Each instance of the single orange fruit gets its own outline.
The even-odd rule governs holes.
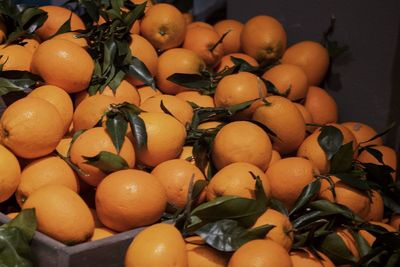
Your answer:
[[[287,215],[285,215],[269,207],[262,215],[258,217],[258,218],[254,224],[251,228],[254,228],[268,224],[276,226],[270,230],[265,237],[265,239],[269,239],[276,242],[282,246],[288,251],[291,249],[294,237],[293,231],[293,227]]]
[[[272,150],[271,159],[268,165],[268,167],[270,166],[281,159],[281,156],[278,151],[274,150]]]
[[[29,38],[25,38],[19,43],[27,49],[33,54],[36,49],[37,49],[40,44],[40,41],[38,37],[36,36]]]
[[[245,266],[250,267],[264,267],[270,266],[289,267],[293,267],[289,254],[284,247],[273,241],[268,239],[262,240],[253,240],[246,243],[234,252],[228,263],[228,267],[241,267]]]
[[[137,157],[138,161],[147,166],[154,167],[164,161],[177,158],[182,151],[186,137],[186,131],[184,126],[176,119],[168,114],[152,112],[144,112],[139,115],[143,120],[145,124],[147,135],[147,146],[137,151]]]
[[[257,61],[255,59],[248,55],[243,53],[231,53],[223,56],[220,61],[217,68],[216,69],[217,72],[221,72],[223,70],[234,66],[234,64],[232,60],[232,57],[241,59],[245,61],[250,65],[254,67],[259,67],[259,65]]]
[[[241,35],[241,46],[244,52],[254,58],[259,62],[263,61],[272,62],[280,59],[286,49],[287,41],[287,36],[282,24],[273,17],[264,15],[261,15],[250,18],[244,25]]]
[[[189,190],[189,185],[193,176],[193,184],[197,181],[201,180],[205,180],[205,176],[199,168],[185,160],[181,159],[171,159],[163,162],[157,165],[151,172],[162,184],[166,191],[168,204],[175,208],[184,208],[187,203]],[[202,202],[202,199],[199,199],[199,202]]]
[[[66,40],[72,42],[77,45],[81,47],[86,49],[88,46],[88,44],[85,38],[78,37],[79,33],[71,31],[72,32],[67,32],[59,34],[53,37],[52,39],[61,39]]]
[[[65,137],[61,139],[56,148],[56,152],[60,154],[61,156],[66,157],[68,156],[68,151],[71,145],[72,137]]]
[[[90,240],[91,241],[99,240],[102,239],[115,235],[115,232],[110,229],[109,229],[105,227],[96,227],[94,230],[94,232]]]
[[[291,101],[281,96],[270,96],[265,98],[268,104],[263,104],[256,109],[253,114],[252,119],[264,125],[277,135],[277,137],[272,137],[273,145],[273,149],[277,150],[281,154],[288,154],[296,151],[303,141],[305,137],[305,123],[301,113]]]
[[[215,249],[208,245],[198,236],[192,236],[185,239],[186,243],[186,247],[188,262],[188,267],[223,267],[227,266],[228,260],[228,255]]]
[[[187,30],[192,28],[199,27],[204,27],[210,29],[214,29],[214,28],[211,24],[201,21],[194,21],[192,22],[188,24],[187,23],[187,28],[186,28]]]
[[[201,130],[213,129],[223,124],[223,122],[219,121],[205,121],[207,122],[200,123],[197,128]]]
[[[327,49],[317,42],[311,41],[301,41],[291,46],[287,49],[283,55],[281,62],[300,66],[303,69],[307,76],[309,85],[312,86],[317,86],[321,83],[325,76],[328,70],[329,66],[329,55]]]
[[[108,175],[96,167],[88,164],[87,165],[85,157],[94,157],[102,151],[105,151],[117,154],[116,148],[112,142],[111,138],[104,127],[96,127],[87,130],[78,137],[72,145],[70,150],[71,160],[78,167],[82,170],[84,174],[80,174],[81,179],[92,186],[96,186]],[[124,159],[131,169],[135,164],[135,152],[132,144],[127,137],[126,137],[118,155]]]
[[[186,25],[189,25],[192,21],[193,23],[193,15],[191,14],[192,13],[187,12],[183,13],[183,14],[185,21]]]
[[[393,213],[390,219],[389,224],[399,231],[400,227],[400,214],[394,213]]]
[[[266,169],[271,158],[272,148],[271,142],[265,131],[260,127],[253,123],[246,121],[235,121],[227,124],[220,129],[215,138],[212,147],[212,159],[215,167],[219,170],[228,165],[235,162],[247,162],[255,165],[262,170]],[[243,138],[243,133],[246,133],[246,138]]]
[[[48,17],[44,23],[40,28],[36,30],[36,34],[43,40],[45,40],[54,35],[65,22],[70,19],[71,31],[81,30],[85,30],[85,26],[81,18],[77,14],[66,8],[58,6],[52,5],[42,6],[38,8],[46,12],[47,12]]]
[[[392,178],[395,182],[396,178],[397,166],[397,156],[396,152],[393,148],[386,146],[381,145],[383,146],[373,146],[372,148],[381,152],[382,156],[382,160],[384,164],[390,167],[395,171],[391,173]],[[362,163],[371,163],[379,165],[383,165],[372,155],[368,151],[364,150],[360,154],[357,159],[359,161]]]
[[[13,70],[20,71],[30,71],[30,67],[32,60],[32,53],[29,49],[19,45],[11,45],[4,47],[0,47],[0,64],[3,64],[2,70],[5,71]]]
[[[1,172],[0,181],[0,189],[1,187],[0,196],[0,203],[8,199],[13,195],[16,190],[18,185],[20,182],[20,178],[21,172],[20,165],[17,159],[14,154],[5,147],[0,144],[0,159],[1,157],[0,166],[0,174]]]
[[[262,78],[269,81],[274,84],[274,85],[281,94],[287,94],[287,98],[293,101],[303,100],[306,97],[308,89],[308,82],[307,77],[305,73],[301,67],[295,65],[289,64],[279,64],[267,70],[262,76]]]
[[[188,49],[182,48],[174,48],[176,49],[171,49],[161,54],[159,58],[158,67],[156,78],[156,82],[159,89],[161,92],[169,94],[176,94],[182,91],[191,90],[191,89],[174,83],[166,79],[170,76],[176,73],[194,74],[198,74],[205,69],[205,64],[203,60],[194,52]]]
[[[267,169],[266,174],[268,180],[269,180],[271,188],[271,196],[282,202],[289,211],[291,209],[305,186],[314,181],[314,175],[318,174],[318,172],[310,161],[306,159],[298,157],[287,157],[289,158],[284,158],[276,162]]]
[[[301,113],[306,124],[306,131],[307,133],[311,133],[315,130],[313,126],[307,126],[307,124],[313,124],[314,122],[311,114],[302,104],[298,103],[294,103],[296,107],[300,112]]]
[[[270,187],[269,182],[264,173],[261,169],[254,165],[249,163],[243,162],[236,162],[226,166],[217,172],[212,178],[209,183],[207,187],[207,199],[211,200],[217,197],[224,196],[237,196],[245,198],[255,198],[256,181],[252,174],[259,177],[262,182],[265,193],[268,195],[270,194]]]
[[[196,91],[184,91],[177,94],[176,93],[176,97],[178,97],[190,103],[193,103],[200,107],[215,107],[214,100],[212,96],[201,94],[200,92]]]
[[[0,141],[15,154],[20,157],[27,158],[37,158],[49,154],[54,150],[61,139],[64,133],[65,128],[61,117],[55,106],[43,99],[34,97],[27,97],[16,101],[5,110],[0,119]]]
[[[304,105],[311,114],[313,118],[314,123],[322,125],[324,124],[337,122],[338,118],[338,108],[336,102],[332,96],[325,90],[319,87],[314,86],[310,86],[308,90]]]
[[[185,160],[190,163],[193,164],[195,164],[195,162],[193,154],[193,146],[184,146],[181,153],[178,158],[181,159]]]
[[[170,4],[163,3],[159,3],[150,7],[141,21],[140,28],[141,35],[149,41],[156,49],[161,51],[169,49],[180,46],[185,38],[186,26],[185,19],[183,15],[177,8]]]
[[[139,105],[140,105],[149,98],[155,95],[163,94],[159,90],[150,86],[144,86],[137,89],[138,92],[140,97],[140,101]]]
[[[221,37],[225,33],[229,32],[226,36],[223,41],[223,43],[225,54],[235,53],[240,51],[241,50],[240,41],[240,37],[244,24],[236,20],[230,19],[226,19],[224,20],[218,21],[215,25],[214,23],[214,28]]]
[[[51,39],[40,44],[33,55],[31,66],[31,71],[36,74],[42,77],[46,83],[58,86],[69,93],[73,93],[81,91],[87,88],[91,80],[94,69],[94,63],[91,57],[85,49],[69,41],[61,39]]]
[[[371,197],[370,210],[367,216],[367,220],[370,221],[382,221],[384,216],[384,202],[382,196],[380,192],[376,190],[372,190],[371,193]]]
[[[158,223],[148,227],[142,231],[134,238],[127,251],[125,257],[125,267],[159,266],[168,267],[184,267],[188,266],[187,252],[186,251],[185,242],[180,232],[171,224]]]
[[[324,254],[318,251],[317,252],[320,257],[321,258],[317,258],[308,248],[301,248],[301,249],[293,251],[290,253],[290,257],[292,261],[293,267],[335,267],[334,263]]]
[[[152,224],[159,220],[166,208],[167,200],[165,189],[156,177],[143,171],[131,169],[129,170],[123,170],[115,172],[107,176],[98,186],[96,192],[96,212],[101,222],[110,229],[120,232],[130,230],[142,226]]]
[[[349,129],[353,133],[356,138],[358,144],[359,142],[360,146],[377,145],[379,146],[383,144],[382,138],[380,137],[368,142],[364,141],[367,141],[378,134],[376,130],[371,127],[370,126],[360,122],[343,122],[345,123],[340,123],[344,126]]]
[[[83,242],[89,239],[93,234],[95,226],[94,221],[89,208],[78,194],[65,186],[59,185],[47,185],[33,192],[23,205],[23,209],[34,208],[39,231],[59,241],[68,245],[71,245]]]

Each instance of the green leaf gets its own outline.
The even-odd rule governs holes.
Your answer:
[[[329,212],[333,214],[339,214],[352,221],[363,222],[364,222],[364,220],[354,213],[348,208],[346,206],[335,203],[325,200],[318,200],[310,203],[308,207],[314,210],[324,211]]]
[[[132,58],[131,62],[126,70],[127,74],[138,79],[147,85],[153,87],[151,88],[156,88],[154,79],[147,67],[139,58],[132,56]]]
[[[350,142],[346,144],[341,146],[338,151],[334,154],[331,160],[331,168],[330,172],[333,173],[343,173],[348,171],[352,168],[353,158],[354,157],[353,144],[354,143]]]
[[[94,1],[90,0],[81,0],[82,4],[85,8],[88,14],[92,20],[94,22],[98,22],[100,15],[99,8]]]
[[[365,150],[375,158],[377,159],[379,163],[384,164],[383,160],[383,156],[382,152],[376,149],[372,146],[367,146],[365,147],[361,147],[360,152],[360,153],[364,150]]]
[[[100,153],[92,157],[84,156],[82,157],[86,160],[85,163],[93,166],[98,168],[105,173],[110,173],[121,170],[126,169],[130,168],[129,167],[126,161],[121,157],[113,153],[105,151],[101,151]]]
[[[107,112],[106,128],[118,153],[118,155],[123,145],[128,126],[128,122],[125,119],[124,115],[118,112],[109,112],[108,114]]]
[[[359,143],[362,144],[363,144],[374,140],[385,135],[391,130],[393,129],[393,128],[396,124],[396,122],[392,122],[383,132],[379,133],[367,140]]]
[[[258,69],[258,68],[251,65],[248,62],[241,58],[233,57],[235,56],[230,56],[231,61],[233,62],[235,66],[238,70],[238,71],[243,72],[249,72],[253,73],[257,71]]]
[[[290,215],[294,214],[297,211],[301,209],[318,195],[319,191],[320,191],[321,183],[320,179],[316,179],[316,180],[310,183],[306,186],[303,189],[301,193],[297,199],[292,209],[289,214]]]
[[[71,32],[71,23],[72,11],[69,18],[69,19],[62,24],[55,34],[50,37],[49,39],[57,35],[68,32]]]
[[[238,112],[246,109],[251,106],[251,105],[259,98],[250,100],[237,104],[231,106],[226,109],[232,114],[232,115]]]
[[[104,45],[104,56],[102,68],[103,69],[103,73],[107,72],[112,66],[113,63],[117,52],[117,45],[113,38],[111,38],[105,42]]]
[[[211,87],[211,82],[209,78],[210,77],[205,77],[204,75],[198,74],[178,73],[174,73],[167,78],[167,80],[179,85],[182,86],[193,89],[204,90],[209,90]]]
[[[351,253],[340,236],[339,235],[335,233],[331,233],[326,236],[320,245],[319,248],[322,252],[328,256],[335,264],[335,265],[348,264],[352,264],[356,263],[357,259]]]
[[[342,145],[343,141],[343,135],[339,129],[333,126],[324,126],[320,129],[320,133],[318,137],[318,142],[321,147],[324,151],[327,156],[328,160],[330,160],[338,151]]]
[[[223,219],[212,223],[209,223],[203,226],[195,232],[198,235],[208,244],[214,248],[220,251],[229,252],[237,250],[241,246],[247,242],[255,239],[259,239],[264,238],[267,233],[276,226],[270,225],[265,225],[252,229],[247,229],[239,225],[237,221],[227,219]]]
[[[141,4],[137,5],[133,10],[129,11],[127,15],[125,16],[124,21],[125,23],[128,27],[130,29],[135,21],[143,16],[147,3],[147,1],[146,1]]]
[[[363,257],[367,255],[371,250],[371,248],[368,243],[362,236],[358,231],[356,232],[352,232],[352,234],[355,240],[356,244],[357,247],[360,254],[360,257]]]
[[[359,173],[356,171],[357,172],[339,173],[334,174],[335,176],[345,183],[349,185],[362,191],[366,191],[371,189],[367,181],[365,180],[360,179]]]
[[[315,211],[311,211],[304,214],[292,221],[292,224],[295,229],[299,229],[305,227],[314,222],[323,219],[327,219],[329,215],[337,214],[337,212],[329,211],[313,210]]]
[[[276,89],[276,87],[272,82],[268,80],[263,79],[261,80],[265,83],[268,93],[279,96],[286,97],[288,96],[291,90],[291,88],[290,87],[286,89],[284,93],[281,93],[277,87]]]
[[[44,24],[48,17],[47,12],[37,8],[26,8],[21,14],[20,21],[21,27],[27,32],[25,33],[31,34],[33,33]]]
[[[289,212],[284,204],[280,201],[274,198],[270,197],[269,200],[269,208],[271,208],[278,211],[283,214],[286,214],[284,215],[289,216]]]
[[[19,213],[14,219],[7,223],[7,227],[15,227],[21,230],[27,238],[28,240],[32,239],[37,227],[36,217],[35,215],[35,211],[32,207],[31,209],[25,209],[20,212]]]
[[[24,91],[24,92],[28,91],[34,87],[36,83],[34,80],[30,79],[5,79],[7,78],[0,77],[0,96],[2,96],[10,92],[17,91]]]
[[[133,135],[135,144],[134,144],[136,149],[140,150],[147,147],[147,133],[145,124],[143,120],[138,114],[138,113],[131,110],[123,109],[124,114],[130,125],[132,134]]]

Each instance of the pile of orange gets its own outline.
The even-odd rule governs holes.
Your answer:
[[[330,59],[327,49],[317,41],[305,40],[288,47],[284,26],[275,18],[265,15],[256,16],[244,23],[234,20],[224,20],[212,25],[202,22],[187,22],[188,15],[169,4],[148,4],[129,45],[132,54],[143,62],[155,80],[156,88],[151,88],[136,78],[126,75],[114,93],[109,86],[102,92],[91,96],[88,92],[95,66],[84,39],[74,37],[74,33],[52,36],[66,20],[71,19],[71,31],[83,30],[87,27],[79,16],[65,8],[53,6],[39,7],[48,13],[48,19],[36,32],[33,39],[37,43],[1,44],[0,60],[4,70],[30,71],[45,81],[25,97],[9,105],[0,117],[0,203],[15,197],[21,209],[35,207],[39,231],[67,244],[74,244],[105,237],[142,226],[149,226],[134,239],[126,254],[125,266],[334,266],[329,258],[314,249],[292,250],[295,231],[287,215],[270,208],[261,215],[253,227],[267,224],[276,225],[264,238],[247,242],[234,253],[223,253],[207,245],[198,237],[184,237],[174,226],[159,223],[162,216],[187,207],[190,185],[197,181],[208,181],[195,205],[224,196],[255,198],[256,189],[254,175],[261,179],[266,196],[279,200],[290,212],[304,187],[319,177],[329,175],[331,164],[319,142],[320,126],[329,124],[339,129],[343,136],[343,145],[352,141],[354,150],[369,144],[382,153],[383,163],[396,170],[397,162],[396,151],[383,144],[381,137],[365,143],[378,132],[362,122],[339,122],[337,103],[321,85],[328,71]],[[365,220],[394,227],[394,232],[399,230],[398,215],[386,218],[381,192],[374,190],[372,197],[335,177],[331,177],[336,193],[332,195],[331,184],[323,180],[318,198],[344,205]],[[210,161],[206,167],[197,165],[192,143],[188,142],[191,123],[197,108],[226,108],[252,100],[252,104],[227,119],[200,124],[198,129],[217,132],[209,149]],[[104,114],[116,105],[125,102],[138,106],[143,110],[139,116],[144,123],[147,136],[147,146],[139,148],[129,126],[120,149],[116,149],[104,122]],[[254,67],[271,64],[261,75],[245,71],[227,75],[219,80],[213,91],[205,94],[167,79],[174,73],[195,74],[224,71],[234,65],[234,58],[239,58]],[[87,163],[88,157],[94,157],[102,151],[119,155],[126,164],[122,170],[108,171]],[[357,162],[383,164],[365,150],[356,157]],[[0,20],[0,40],[4,41],[8,34]],[[262,80],[268,80],[277,88],[274,92]]]

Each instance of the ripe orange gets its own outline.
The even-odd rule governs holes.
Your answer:
[[[214,28],[211,24],[201,21],[194,21],[190,23],[189,23],[186,28],[187,30],[192,28],[199,27],[203,27],[211,29],[215,29]]]
[[[221,125],[222,124],[224,123],[220,121],[207,121],[202,123],[201,122],[198,126],[198,129],[204,130],[211,129],[215,128]]]
[[[268,239],[264,240],[253,240],[246,243],[234,252],[228,263],[228,267],[244,267],[242,266],[251,267],[264,267],[270,266],[289,267],[293,266],[288,252],[281,245],[271,240]]]
[[[139,105],[140,105],[149,98],[155,95],[157,95],[162,94],[159,90],[150,86],[144,86],[137,89],[138,92],[140,97],[140,101]]]
[[[313,118],[314,123],[322,125],[324,124],[336,122],[338,119],[338,110],[337,105],[334,99],[328,92],[323,89],[319,87],[314,86],[310,86],[307,93],[306,99],[304,105],[306,109],[310,112]]]
[[[253,177],[251,173],[259,177],[263,184],[264,192],[265,190],[266,195],[270,195],[270,187],[269,182],[262,170],[256,166],[252,164],[244,162],[237,162],[230,164],[218,171],[212,178],[209,183],[207,187],[207,199],[211,200],[217,197],[230,195],[233,196],[237,196],[247,198],[255,198],[255,189],[256,181]]]
[[[58,153],[62,156],[67,157],[68,155],[68,151],[70,147],[72,139],[72,137],[66,137],[62,138],[55,149],[57,153]]]
[[[272,150],[271,159],[268,165],[269,168],[272,164],[273,164],[281,159],[281,156],[278,151],[274,150]]]
[[[223,41],[223,43],[225,54],[235,53],[240,51],[241,50],[240,41],[240,37],[244,24],[236,20],[230,19],[226,19],[224,20],[218,21],[215,25],[214,23],[214,28],[221,37],[224,34],[229,31],[229,32],[226,36]]]
[[[1,45],[6,38],[7,36],[7,29],[6,25],[3,20],[4,19],[0,18],[0,43]]]
[[[377,135],[377,131],[368,125],[358,122],[343,122],[345,123],[340,123],[344,126],[349,129],[353,133],[356,138],[358,144],[359,142],[360,146],[377,145],[379,146],[383,144],[382,139],[383,138],[379,137],[371,141],[365,143],[361,143],[368,140],[373,137]]]
[[[57,240],[66,244],[71,245],[83,242],[89,239],[93,235],[94,227],[95,229],[94,221],[89,208],[78,194],[65,186],[57,185],[47,185],[32,193],[23,205],[23,209],[34,208],[39,231]]]
[[[389,224],[399,231],[400,227],[400,215],[396,213],[392,213],[392,215],[390,219]]]
[[[328,70],[329,66],[329,55],[327,49],[317,42],[311,41],[301,41],[291,46],[287,49],[283,55],[282,59],[282,63],[294,64],[299,66],[303,69],[306,74],[308,78],[308,82],[310,86],[317,86],[321,83],[325,76]]]
[[[186,241],[186,247],[188,262],[188,267],[223,267],[227,266],[228,260],[226,253],[221,252],[205,244],[205,242],[198,236],[192,236],[185,239]]]
[[[298,103],[294,103],[295,105],[302,115],[304,120],[306,124],[310,124],[314,123],[311,113],[304,107],[304,105]],[[311,133],[313,132],[315,127],[311,126],[306,126],[306,129],[307,133]]]
[[[193,15],[191,14],[192,13],[187,12],[183,13],[183,14],[185,21],[186,25],[189,25],[192,21],[193,23]]]
[[[218,64],[220,60],[225,53],[223,43],[217,44],[221,36],[215,31],[213,27],[209,28],[203,27],[192,27],[187,29],[184,41],[182,47],[194,51],[199,57],[203,59],[206,65],[213,67]]]
[[[36,36],[29,38],[25,38],[19,43],[27,49],[33,54],[35,50],[36,50],[40,43],[39,41],[40,41],[38,37]]]
[[[303,100],[306,97],[308,89],[308,82],[307,77],[303,69],[298,66],[290,64],[279,64],[267,70],[262,76],[265,80],[271,81],[278,90],[282,95],[288,92],[287,98],[293,101]]]
[[[187,254],[184,240],[181,234],[173,225],[161,223],[158,223],[146,228],[137,235],[129,246],[125,256],[125,267],[159,266],[168,267],[186,267],[188,263]]]
[[[197,91],[184,91],[177,94],[176,93],[176,97],[178,97],[188,102],[194,103],[195,104],[200,107],[215,107],[214,101],[213,97],[212,97],[208,95],[204,95]]]
[[[384,216],[384,204],[382,196],[380,192],[376,190],[372,190],[371,193],[371,197],[370,210],[367,216],[367,220],[370,221],[382,221]]]
[[[182,91],[189,90],[189,88],[178,85],[166,79],[173,74],[178,73],[194,74],[198,74],[205,69],[205,64],[203,60],[194,52],[188,49],[182,48],[177,48],[166,51],[160,55],[158,64],[158,68],[156,76],[156,82],[159,89],[161,92],[169,94],[176,94]]]
[[[252,227],[255,228],[267,224],[276,226],[270,230],[265,237],[265,239],[269,239],[276,242],[282,246],[288,251],[291,249],[294,237],[292,224],[287,216],[269,207],[256,221]]]
[[[102,239],[115,235],[115,232],[105,227],[96,227],[94,230],[94,232],[90,240],[91,241],[99,240]]]
[[[73,104],[70,96],[64,90],[59,87],[51,85],[43,85],[33,90],[27,97],[37,97],[45,100],[54,105],[54,106],[58,111],[62,119],[64,127],[64,132],[65,134],[68,130],[72,121],[73,111]]]
[[[79,16],[70,10],[66,8],[58,6],[52,5],[42,6],[39,8],[47,13],[48,17],[44,24],[40,28],[36,30],[36,34],[43,40],[45,40],[54,35],[65,22],[70,19],[71,31],[81,30],[85,29],[85,25]]]
[[[65,161],[56,156],[48,156],[36,160],[27,165],[22,171],[20,181],[16,193],[16,199],[19,205],[21,206],[31,194],[40,188],[47,185],[60,185],[65,186],[77,193],[79,193],[79,183],[77,175]]]
[[[336,232],[343,241],[346,246],[352,255],[358,259],[359,259],[360,255],[359,251],[356,244],[355,240],[353,236],[348,229],[342,228],[340,228],[336,230]],[[346,267],[351,265],[343,265],[346,266]]]
[[[98,155],[101,151],[105,151],[117,154],[116,148],[112,142],[111,138],[107,132],[103,127],[96,127],[87,130],[80,135],[71,146],[70,154],[71,156],[71,161],[81,169],[86,175],[80,175],[80,178],[92,186],[97,186],[103,178],[107,176],[107,174],[103,172],[97,167],[87,164],[83,156],[92,157]],[[124,159],[131,169],[135,164],[135,156],[134,147],[127,137],[126,138],[118,155]]]
[[[206,180],[204,175],[199,168],[194,165],[183,159],[171,159],[163,162],[157,165],[151,172],[162,184],[166,191],[168,204],[175,208],[184,208],[187,203],[188,198],[189,186],[193,176],[193,183],[199,180]],[[200,202],[202,201],[200,198]]]
[[[152,112],[144,112],[139,115],[143,120],[145,124],[147,135],[147,146],[136,152],[138,161],[147,166],[154,167],[164,161],[177,158],[181,152],[186,138],[186,132],[185,128],[178,120],[167,114]]]
[[[87,88],[91,80],[94,69],[94,63],[91,57],[85,49],[69,41],[61,39],[51,39],[40,44],[33,55],[31,65],[31,71],[36,74],[42,77],[46,83],[60,87],[69,93],[73,93],[81,91]]]
[[[291,209],[305,186],[314,181],[314,175],[318,174],[318,172],[310,161],[306,159],[298,157],[287,157],[289,158],[284,158],[276,162],[267,169],[266,174],[268,180],[269,180],[271,188],[271,196],[282,202],[289,211]]]
[[[120,232],[130,230],[142,226],[152,224],[159,220],[166,208],[167,200],[165,189],[156,177],[143,171],[131,169],[129,170],[123,170],[115,172],[107,176],[98,186],[96,192],[96,211],[99,219],[104,225],[113,230]]]
[[[257,61],[255,59],[248,55],[243,53],[229,53],[231,54],[227,54],[222,57],[217,68],[216,69],[217,72],[219,72],[227,68],[233,67],[234,66],[234,62],[233,64],[231,57],[239,58],[245,61],[249,64],[254,67],[258,67],[259,65]]]
[[[32,52],[27,48],[23,46],[17,45],[11,45],[4,47],[0,47],[0,64],[3,64],[2,70],[5,71],[11,70],[24,71],[30,71],[30,67],[32,60]]]
[[[270,160],[272,151],[271,141],[263,129],[253,123],[246,121],[235,121],[227,124],[220,129],[215,138],[212,147],[212,159],[215,167],[219,170],[228,165],[235,162],[247,162],[255,165],[262,170],[266,169]],[[246,138],[243,138],[243,133],[246,133]]]
[[[261,123],[264,125],[277,135],[277,137],[272,137],[273,145],[273,149],[277,150],[281,154],[288,154],[296,151],[305,138],[305,123],[301,113],[291,101],[281,96],[270,96],[265,98],[265,99],[269,104],[262,105],[255,110],[253,114],[252,119]]]
[[[228,107],[248,101],[262,98],[266,96],[267,92],[265,85],[259,77],[254,74],[247,72],[238,72],[240,73],[228,75],[221,79],[217,86],[214,96],[215,107]],[[252,103],[249,107],[237,113],[238,118],[249,119],[252,115],[256,108],[261,105],[261,101],[257,101]]]
[[[286,49],[287,41],[286,33],[281,23],[272,17],[264,15],[261,15],[250,18],[244,25],[241,35],[241,46],[244,52],[254,58],[259,62],[263,61],[272,62],[280,59]]]
[[[315,256],[310,251],[308,248],[303,248],[300,250],[296,250],[291,252],[290,255],[293,265],[293,267],[335,267],[334,263],[324,254],[318,251],[317,252],[318,254],[321,258],[320,259]]]
[[[141,35],[149,41],[156,49],[161,51],[176,47],[182,44],[185,36],[186,26],[185,19],[183,15],[177,8],[170,4],[163,3],[159,3],[150,7],[141,21],[140,28]]]
[[[193,146],[184,146],[181,153],[178,158],[180,159],[187,160],[185,161],[192,163],[190,164],[195,164],[195,161],[193,155]]]
[[[330,188],[330,183],[324,179],[321,182],[321,186],[319,196],[320,199],[324,199],[333,202],[346,206],[356,214],[363,218],[366,218],[370,211],[370,202],[367,194],[366,193],[351,186],[343,182],[338,178],[334,176],[330,176],[332,180],[335,185],[334,190],[335,188],[336,197],[334,197]]]
[[[23,98],[13,103],[5,110],[0,120],[0,141],[13,152],[17,156],[25,158],[37,158],[48,154],[54,150],[64,134],[64,126],[61,118],[56,108],[47,101],[40,98],[33,97],[29,98]]]
[[[1,157],[0,166],[0,174],[1,172],[0,181],[0,203],[3,202],[12,196],[16,190],[18,185],[20,181],[20,176],[21,172],[20,165],[17,159],[12,152],[7,149],[7,148],[0,144],[0,159]]]
[[[390,166],[395,171],[391,173],[391,175],[394,181],[396,180],[397,164],[397,156],[396,152],[393,148],[386,146],[380,145],[382,146],[376,146],[372,147],[372,148],[381,152],[382,154],[382,160],[384,164]],[[379,165],[382,165],[374,156],[367,151],[362,151],[358,157],[357,160],[363,163],[371,163]]]
[[[166,112],[161,108],[161,101],[164,106],[172,115],[174,117],[179,121],[185,126],[191,123],[193,116],[193,110],[189,103],[182,99],[172,95],[160,94],[149,98],[140,105],[141,109],[148,112],[157,112],[162,113]]]
[[[79,33],[71,31],[72,32],[67,32],[59,34],[53,37],[52,39],[61,39],[66,40],[72,42],[77,45],[83,48],[87,48],[88,46],[88,44],[85,38],[83,38],[77,37]]]

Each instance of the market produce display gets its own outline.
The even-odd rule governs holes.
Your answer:
[[[333,39],[334,20],[321,40],[305,40],[289,46],[284,25],[267,14],[256,16],[243,23],[228,18],[213,24],[193,20],[185,4],[154,3],[150,1],[73,1],[61,6],[18,6],[9,1],[0,1],[0,93],[6,105],[0,117],[0,211],[14,219],[0,227],[0,266],[32,266],[28,248],[35,229],[58,241],[71,246],[105,238],[140,227],[144,227],[124,252],[125,267],[160,266],[231,266],[285,267],[310,266],[400,266],[400,185],[397,178],[397,151],[383,143],[382,138],[390,129],[375,129],[361,122],[341,122],[336,101],[323,86],[335,58],[346,49]]]

